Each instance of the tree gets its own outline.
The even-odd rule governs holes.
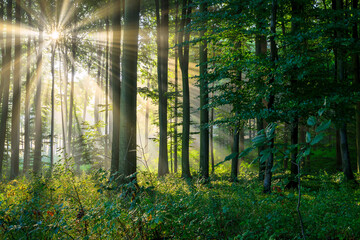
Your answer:
[[[189,149],[190,127],[190,104],[188,72],[189,64],[189,45],[190,33],[189,29],[184,29],[189,25],[191,20],[190,16],[192,9],[191,5],[192,1],[190,0],[183,0],[182,8],[182,12],[180,26],[180,33],[178,34],[179,40],[178,39],[179,48],[178,46],[179,61],[182,74],[183,100],[183,119],[182,128],[183,126],[182,135],[182,178],[191,178],[189,158]]]
[[[270,28],[271,30],[270,42],[271,56],[271,61],[272,67],[275,71],[276,69],[276,62],[278,59],[277,52],[277,48],[275,40],[276,33],[277,15],[277,0],[272,0],[271,26]],[[270,143],[270,151],[271,151],[268,158],[266,162],[266,166],[264,180],[264,193],[270,193],[271,191],[272,170],[274,161],[274,155],[272,151],[274,147],[274,138],[271,138]],[[270,93],[269,100],[267,108],[268,108],[268,113],[270,114],[272,113],[275,97],[274,93],[270,91]],[[275,73],[270,76],[269,84],[268,89],[274,89],[273,85],[275,81]],[[271,115],[267,118],[270,120],[273,120]]]
[[[3,53],[2,70],[1,74],[2,79],[1,83],[2,87],[0,88],[3,92],[2,97],[2,106],[1,110],[0,129],[0,144],[0,179],[2,176],[2,171],[4,156],[6,134],[7,128],[8,111],[9,91],[6,89],[9,89],[10,83],[11,60],[12,42],[12,28],[11,24],[10,24],[6,34],[5,52]],[[6,12],[8,24],[12,22],[12,0],[8,0],[6,7]]]
[[[41,169],[42,155],[42,106],[41,98],[42,86],[42,71],[43,57],[42,53],[44,48],[43,34],[44,30],[44,26],[40,22],[39,29],[39,54],[37,58],[37,65],[36,63],[37,70],[36,83],[37,89],[36,87],[35,104],[35,147],[34,151],[33,172],[36,174],[40,173]],[[41,14],[44,14],[45,10],[44,1],[40,1]]]
[[[11,162],[10,179],[14,179],[18,176],[19,172],[19,157],[20,135],[20,121],[21,99],[21,74],[20,76],[21,70],[21,44],[19,35],[15,35],[15,60],[14,67],[13,90],[13,102],[12,107],[11,130]],[[21,21],[21,12],[20,1],[16,0],[15,5],[15,18],[16,24],[20,25]]]
[[[27,41],[27,52],[26,50],[27,55],[26,66],[27,70],[26,75],[26,79],[25,106],[25,112],[24,133],[24,154],[23,171],[24,175],[28,170],[29,168],[30,156],[30,111],[31,79],[31,68],[30,70],[31,62],[31,37],[29,34]],[[28,11],[27,14],[28,24],[31,28],[32,24],[32,20],[31,15]],[[31,9],[32,7],[32,1],[30,0],[28,2],[28,8]]]
[[[112,39],[113,39],[111,47],[111,77],[110,82],[112,93],[112,101],[113,109],[112,116],[113,120],[112,121],[113,125],[112,130],[112,144],[111,167],[111,172],[114,173],[119,171],[119,158],[120,144],[119,146],[120,136],[120,99],[121,88],[120,83],[120,55],[121,47],[120,49],[121,35],[121,5],[122,7],[121,1],[114,0],[115,4],[115,10],[112,17]]]
[[[159,0],[155,0],[156,5],[157,27],[157,38],[158,60],[158,76],[159,98],[159,125],[160,131],[159,152],[158,175],[163,176],[169,173],[168,161],[167,140],[167,105],[168,77],[168,51],[169,43],[168,45],[169,29],[169,0],[161,0],[161,17],[159,11]]]
[[[207,69],[207,40],[205,37],[205,31],[204,29],[200,31],[200,64],[200,173],[202,178],[207,181],[209,177],[209,130],[208,126],[209,122],[209,112],[207,107],[208,103],[208,92]],[[203,1],[200,4],[200,12],[204,18],[207,18],[206,14],[207,12],[207,3]],[[204,24],[206,26],[206,20]]]
[[[120,103],[120,138],[119,147],[120,153],[119,172],[124,177],[130,176],[136,172],[136,146],[136,114],[137,80],[137,68],[138,46],[139,18],[140,4],[140,0],[125,0],[124,31],[123,49],[122,68],[122,83]]]

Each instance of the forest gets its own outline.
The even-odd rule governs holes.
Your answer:
[[[1,0],[0,8],[0,239],[293,239],[360,239],[360,41],[358,0],[104,0]]]

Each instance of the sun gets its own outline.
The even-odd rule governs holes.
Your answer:
[[[59,39],[60,38],[60,34],[57,30],[53,30],[55,31],[52,31],[50,35],[51,39],[55,41]]]

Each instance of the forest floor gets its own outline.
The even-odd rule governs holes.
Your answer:
[[[212,176],[211,184],[202,184],[195,175],[191,181],[182,180],[178,175],[169,175],[158,180],[155,173],[141,172],[137,174],[138,183],[133,182],[122,185],[116,185],[114,180],[109,181],[107,172],[99,170],[79,176],[61,166],[56,168],[51,177],[14,180],[0,185],[0,239],[182,239],[298,239],[302,238],[297,209],[298,199],[298,190],[284,191],[286,180],[285,175],[275,174],[272,194],[262,194],[262,184],[251,171],[243,171],[237,183],[229,183],[227,174],[220,173]],[[324,173],[314,176],[302,176],[302,194],[300,210],[302,214],[306,237],[310,239],[360,239],[360,190],[343,181],[342,173],[331,175]]]

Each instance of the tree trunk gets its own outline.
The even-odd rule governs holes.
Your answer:
[[[43,38],[43,30],[41,27],[39,34],[39,55],[37,61],[37,89],[35,97],[35,147],[34,152],[33,171],[35,174],[39,174],[41,170],[42,156],[42,106],[41,102],[42,80],[42,59],[43,43],[44,45]],[[41,6],[42,12],[44,11],[44,7],[42,3]]]
[[[342,168],[345,176],[347,180],[354,180],[354,175],[351,167],[351,163],[350,158],[348,145],[347,138],[347,128],[346,124],[344,124],[340,127],[339,131],[340,135],[342,162]]]
[[[122,68],[122,84],[120,106],[121,113],[120,116],[120,161],[119,167],[120,173],[124,178],[135,173],[137,164],[136,163],[136,114],[137,82],[137,68],[138,46],[139,20],[140,0],[125,0],[124,32]],[[127,179],[124,181],[130,181],[133,179]]]
[[[51,57],[51,68],[52,80],[51,99],[51,124],[50,143],[50,172],[52,171],[54,159],[54,119],[55,95],[55,73],[54,69],[55,59],[55,44],[54,42],[52,46]]]
[[[266,36],[257,34],[255,38],[255,55],[259,58],[263,58],[266,56],[267,48]],[[266,163],[260,163],[259,161],[259,180],[262,181],[264,180],[265,169],[266,167]],[[255,130],[260,131],[265,128],[264,119],[260,118],[257,118],[256,121],[257,129]],[[266,28],[261,21],[261,19],[257,19],[257,23],[256,24],[258,29],[260,30]],[[266,148],[263,146],[259,147],[258,148],[258,156],[260,156],[260,153]],[[257,80],[261,83],[265,80],[261,78]],[[250,134],[250,138],[252,138],[251,135],[251,131]],[[261,7],[263,6],[258,6]]]
[[[201,178],[208,182],[209,176],[209,130],[208,126],[209,122],[209,112],[207,107],[208,103],[208,92],[207,69],[207,39],[203,39],[200,43],[200,104],[200,172]],[[200,14],[207,14],[207,3],[203,1],[200,5]],[[200,38],[205,38],[205,30],[200,31]],[[207,24],[205,19],[204,26]]]
[[[109,18],[107,17],[105,21],[106,27],[106,43],[105,56],[106,60],[105,75],[105,157],[107,165],[107,167],[109,162],[108,160],[109,152],[108,154],[109,144]]]
[[[189,60],[189,43],[184,46],[180,45],[178,55],[179,53],[179,57],[180,67],[182,72],[183,98],[183,116],[182,147],[182,178],[191,178],[189,158],[189,149],[190,127],[190,107],[189,84],[188,74]],[[189,25],[191,20],[189,16],[192,10],[191,6],[192,0],[183,0],[183,5],[181,22],[180,26],[179,41],[178,39],[179,44],[187,43],[190,38],[190,31],[186,31],[184,35],[184,28]]]
[[[31,36],[28,36],[27,45],[27,66],[26,79],[25,106],[25,111],[24,132],[24,155],[23,170],[23,174],[26,174],[29,168],[30,154],[30,133],[29,135],[30,129],[30,106],[31,84],[31,71],[30,67],[31,61]],[[28,24],[31,28],[32,24],[32,21],[31,14],[27,12]],[[32,7],[32,1],[30,0],[28,2],[28,8],[31,9]]]
[[[179,93],[178,86],[178,47],[175,47],[175,93],[174,114],[175,119],[174,128],[174,172],[177,173],[178,163],[178,127],[177,129],[178,121],[178,91]],[[180,1],[176,0],[175,19],[175,31],[174,46],[177,46],[178,42],[178,20],[179,2]]]
[[[356,105],[356,138],[357,158],[357,172],[360,172],[360,103],[359,101]],[[354,83],[358,86],[360,86],[360,65],[359,56],[358,52],[354,52],[352,57],[353,61]],[[354,22],[352,36],[356,45],[359,41],[357,18],[357,21]],[[352,10],[355,12],[358,10],[358,0],[353,0]]]
[[[111,167],[111,171],[113,174],[119,170],[119,154],[120,148],[119,144],[120,122],[120,94],[121,90],[120,81],[120,59],[121,49],[120,45],[121,39],[121,9],[122,5],[120,1],[115,0],[116,5],[116,9],[113,16],[112,23],[112,35],[111,54],[110,53],[111,61],[111,77],[110,81],[112,92],[112,102],[113,106],[112,115],[112,144]]]
[[[272,0],[272,8],[270,28],[271,30],[270,42],[271,54],[271,61],[274,72],[276,69],[276,62],[278,58],[277,53],[277,48],[275,40],[276,31],[277,17],[277,0]],[[272,153],[271,152],[266,162],[266,166],[264,180],[264,188],[263,192],[266,193],[271,193],[272,171],[274,159],[274,154]],[[273,112],[273,107],[275,99],[275,97],[274,93],[270,91],[270,93],[268,105],[268,112],[271,113]],[[275,75],[273,74],[270,79],[268,88],[270,89],[274,89],[273,85],[275,80]],[[270,149],[274,149],[274,139],[273,137],[270,141]],[[271,117],[273,116],[269,116],[268,122],[270,122],[272,118]]]
[[[169,173],[168,161],[167,144],[167,101],[168,79],[168,51],[169,21],[169,0],[161,0],[161,17],[159,11],[159,0],[156,0],[157,16],[157,24],[158,64],[158,75],[159,97],[159,129],[160,133],[159,146],[159,154],[158,173],[158,177],[163,176]]]
[[[11,130],[11,162],[10,175],[10,179],[15,179],[19,174],[19,164],[20,130],[20,123],[21,101],[21,48],[20,35],[16,33],[15,38],[15,57],[14,66],[13,89],[13,102],[12,107]],[[15,1],[15,18],[16,24],[21,25],[21,9],[19,1]]]
[[[238,171],[238,162],[239,148],[240,132],[240,128],[238,127],[237,126],[234,132],[234,136],[232,150],[232,154],[236,154],[237,155],[232,158],[231,167],[231,171],[230,180],[231,182],[235,182],[237,181]]]
[[[66,137],[66,116],[64,116],[64,111],[63,94],[62,87],[63,83],[62,81],[61,64],[61,58],[60,49],[59,52],[59,68],[60,86],[60,95],[61,113],[62,131],[63,149],[63,155],[64,161],[66,158],[66,144],[67,146]],[[66,99],[64,95],[65,100],[66,102]]]

